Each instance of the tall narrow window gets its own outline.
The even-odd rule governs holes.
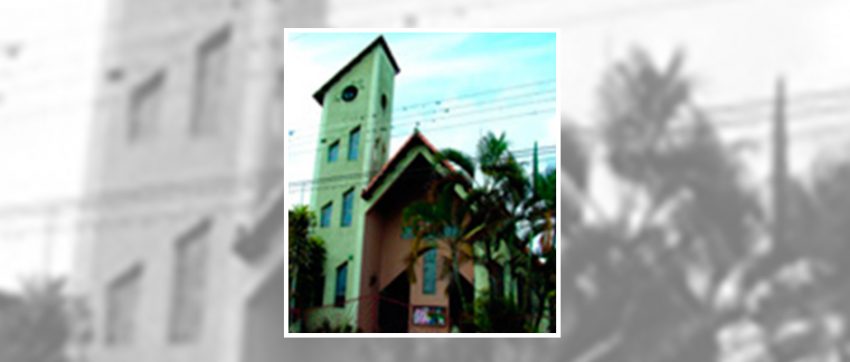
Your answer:
[[[128,131],[128,138],[132,141],[136,141],[150,138],[155,134],[161,117],[160,115],[163,101],[162,90],[165,76],[163,72],[159,72],[136,88],[131,95],[129,120]]]
[[[423,254],[423,294],[434,294],[436,290],[437,270],[437,249],[432,249]]]
[[[338,141],[334,141],[328,148],[328,152],[327,159],[328,163],[330,163],[335,162],[338,158],[339,150],[339,146],[340,142]]]
[[[138,304],[141,297],[141,282],[142,270],[141,266],[135,266],[120,276],[109,285],[107,292],[107,298],[106,303],[107,307],[106,316],[106,344],[116,346],[123,345],[127,345],[133,342],[135,334]]]
[[[359,154],[360,126],[351,131],[349,135],[349,143],[348,156],[348,160],[357,160]]]
[[[352,212],[354,199],[353,195],[354,195],[353,189],[349,189],[343,196],[343,206],[342,211],[341,226],[346,227],[351,225],[352,221]]]
[[[334,304],[337,307],[343,307],[345,303],[346,290],[347,286],[347,262],[345,262],[337,268],[336,283],[335,295]]]
[[[329,227],[331,223],[332,209],[332,203],[329,203],[324,206],[323,206],[321,210],[320,223],[320,227]]]
[[[202,330],[204,312],[204,293],[206,285],[206,274],[207,242],[210,225],[210,221],[205,221],[190,231],[179,240],[175,246],[174,279],[172,294],[172,301],[169,336],[170,340],[175,343],[185,343],[197,340]]]
[[[191,130],[193,134],[198,135],[211,134],[217,132],[221,125],[228,101],[226,95],[228,74],[227,70],[228,56],[227,47],[229,39],[229,28],[216,33],[201,45],[198,51],[198,58],[196,68],[194,112],[191,122]]]

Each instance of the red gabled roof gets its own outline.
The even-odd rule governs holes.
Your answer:
[[[390,170],[396,167],[406,153],[410,151],[415,146],[420,144],[426,146],[432,153],[436,154],[439,152],[428,139],[417,130],[408,138],[402,146],[369,182],[360,195],[365,199],[369,199],[377,188],[386,178]],[[455,170],[453,165],[443,158],[442,164],[454,173]]]

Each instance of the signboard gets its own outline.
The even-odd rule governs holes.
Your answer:
[[[447,325],[447,308],[440,306],[413,306],[413,324],[419,326],[427,326],[442,327]]]

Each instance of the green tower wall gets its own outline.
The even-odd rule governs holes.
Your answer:
[[[323,206],[332,201],[332,213],[329,227],[316,227],[316,234],[326,240],[327,254],[323,305],[334,304],[337,267],[347,260],[348,264],[346,300],[351,300],[359,297],[366,204],[361,197],[362,189],[387,161],[391,124],[395,70],[382,46],[374,46],[370,51],[344,73],[324,94],[318,146],[316,154],[314,178],[316,185],[312,193],[311,206],[320,218]],[[343,323],[357,325],[357,302],[348,302],[342,310],[321,312],[334,324]],[[351,226],[342,226],[343,194],[353,189],[354,197]],[[356,160],[348,160],[349,133],[360,126],[359,152]],[[342,99],[342,91],[351,84],[358,88],[357,96],[349,103]],[[329,146],[339,140],[338,157],[335,162],[328,163]],[[386,97],[386,106],[382,107],[382,96]]]

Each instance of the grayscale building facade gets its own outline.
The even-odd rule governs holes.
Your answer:
[[[277,361],[283,329],[283,201],[282,24],[314,24],[323,22],[323,2],[266,1],[262,0],[143,1],[117,0],[110,2],[98,81],[99,93],[95,122],[90,143],[86,214],[91,223],[82,232],[75,279],[91,312],[91,339],[85,353],[90,361]]]

